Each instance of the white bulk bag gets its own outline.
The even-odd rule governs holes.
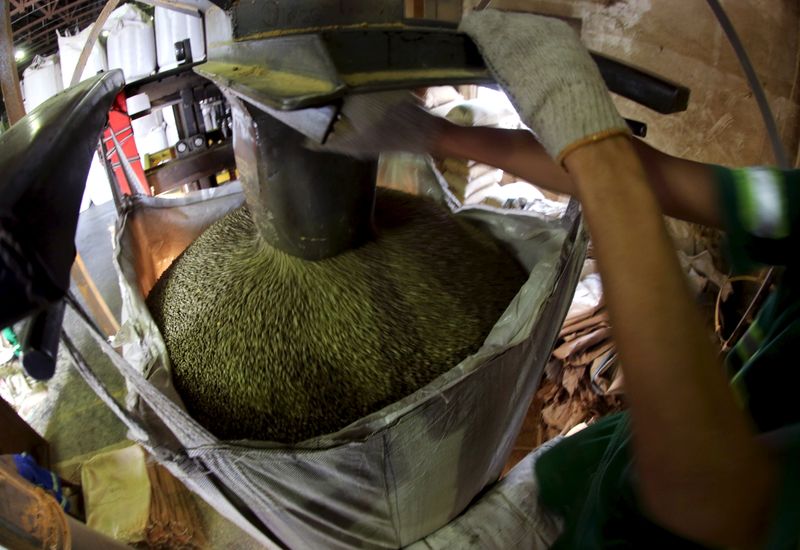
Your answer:
[[[90,25],[75,35],[61,35],[57,31],[62,79],[65,88],[69,86],[83,48],[87,41],[93,25]],[[83,81],[102,71],[108,70],[105,47],[97,40],[90,54],[79,81]]]
[[[131,121],[135,142],[140,156],[151,155],[168,148],[166,129],[167,125],[164,121],[161,110],[136,118]]]
[[[29,112],[48,99],[63,90],[60,64],[56,55],[42,57],[37,55],[29,66],[24,70],[22,83],[25,111]]]
[[[129,83],[149,75],[156,70],[156,53],[154,29],[152,18],[132,4],[126,4],[113,11],[103,29],[109,32],[106,44],[108,58],[108,65],[110,69],[118,68],[123,70],[126,81]]]
[[[577,207],[569,208],[562,220],[545,220],[535,215],[482,207],[461,208],[454,214],[469,219],[505,243],[530,275],[478,351],[416,392],[333,433],[292,445],[263,441],[220,441],[187,415],[171,384],[169,362],[164,342],[145,305],[145,295],[170,263],[211,223],[245,202],[237,183],[193,193],[179,199],[131,196],[117,225],[115,257],[123,298],[123,328],[113,344],[123,347],[124,359],[95,331],[95,339],[126,378],[136,406],[123,410],[85,364],[78,371],[131,428],[130,435],[214,508],[266,546],[296,548],[398,548],[426,537],[462,513],[479,493],[498,478],[508,458],[572,297],[585,254],[586,240]],[[429,160],[429,182],[419,186],[423,193],[453,204]]]
[[[152,107],[146,92],[129,97],[126,102],[128,113],[131,117],[131,123],[137,150],[141,156],[157,153],[169,147],[167,140],[166,125],[161,108],[143,116],[136,116]]]
[[[168,70],[179,66],[175,53],[175,43],[188,38],[191,42],[192,57],[194,61],[199,61],[205,58],[205,37],[202,17],[191,15],[159,6],[155,6],[155,28],[158,66],[160,71]]]

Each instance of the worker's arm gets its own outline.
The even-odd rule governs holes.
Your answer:
[[[657,195],[653,190],[668,169],[651,181],[593,62],[573,31],[565,23],[530,15],[508,14],[487,10],[466,16],[460,27],[476,42],[491,69],[550,156],[564,162],[578,196],[592,237],[618,352],[625,377],[633,431],[633,459],[639,495],[653,519],[678,534],[712,546],[741,547],[755,546],[766,534],[773,507],[777,467],[757,441],[746,413],[739,409],[701,321],[663,223],[660,202],[680,204],[671,193]]]
[[[776,467],[754,438],[753,428],[735,402],[723,370],[708,339],[663,224],[659,205],[647,182],[647,177],[635,149],[626,137],[617,137],[579,148],[565,158],[565,164],[574,179],[593,240],[625,379],[633,426],[635,465],[638,474],[640,495],[652,515],[666,527],[682,535],[713,545],[748,546],[757,544],[769,525]]]
[[[577,190],[572,178],[553,160],[531,132],[524,130],[513,130],[479,127],[462,127],[441,119],[438,125],[437,138],[430,153],[438,157],[465,158],[494,166],[525,180],[555,192],[576,195]],[[670,156],[655,149],[640,140],[634,140],[633,144],[662,210],[665,214],[684,220],[720,228],[722,223],[716,181],[711,166]]]

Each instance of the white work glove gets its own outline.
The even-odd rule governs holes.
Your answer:
[[[348,96],[343,103],[339,120],[335,123],[331,134],[323,145],[309,144],[308,146],[316,150],[343,154],[360,158],[377,158],[381,152],[399,151],[415,153],[425,153],[431,151],[439,136],[442,121],[419,106],[413,95],[407,91],[392,91]]]
[[[527,14],[501,12],[494,10],[482,10],[464,16],[459,29],[470,36],[479,48],[490,70],[498,83],[506,92],[524,122],[531,128],[548,152],[561,163],[567,154],[582,145],[612,136],[630,133],[626,124],[617,111],[596,65],[574,31],[564,22],[551,18]]]

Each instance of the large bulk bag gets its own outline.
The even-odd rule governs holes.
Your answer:
[[[109,67],[122,69],[127,83],[129,83],[149,75],[156,70],[156,55],[155,38],[152,18],[132,4],[126,4],[113,11],[103,28],[108,32],[106,44]]]
[[[87,41],[93,25],[90,25],[77,34],[71,35],[57,33],[62,80],[65,88],[69,86],[83,48]],[[108,70],[108,66],[105,48],[98,39],[93,47],[79,81],[83,81],[102,71]]]
[[[192,15],[156,5],[155,12],[155,28],[158,66],[160,71],[168,70],[178,66],[175,50],[175,43],[186,39],[190,39],[192,57],[194,61],[199,61],[205,58],[205,41],[203,21],[199,15]]]
[[[123,347],[124,360],[95,332],[95,338],[127,379],[130,391],[127,409],[117,404],[87,367],[78,370],[129,426],[133,437],[213,507],[265,545],[294,548],[395,548],[408,545],[436,531],[461,513],[479,493],[498,478],[511,451],[571,299],[583,261],[587,242],[576,204],[560,219],[548,221],[531,213],[476,207],[458,209],[456,215],[469,219],[507,244],[530,275],[477,352],[416,392],[333,433],[292,445],[263,441],[219,441],[187,414],[172,386],[169,361],[163,341],[145,305],[145,295],[172,261],[211,223],[245,202],[237,183],[195,193],[177,199],[138,196],[128,199],[118,225],[115,255],[123,299],[123,328],[113,344]],[[429,160],[423,192],[454,205]]]
[[[131,124],[137,149],[139,156],[152,155],[169,147],[166,130],[168,126],[164,120],[162,109],[156,110],[145,115],[137,117],[133,116],[152,108],[146,92],[129,97],[126,102],[128,113],[132,118]]]
[[[23,88],[25,111],[29,112],[48,99],[63,90],[61,71],[58,57],[54,55],[43,57],[37,55],[23,73],[22,88]]]

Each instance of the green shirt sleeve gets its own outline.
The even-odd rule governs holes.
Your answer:
[[[784,171],[767,167],[732,169],[716,166],[715,173],[720,191],[723,220],[728,236],[728,254],[733,267],[738,272],[750,271],[761,265],[787,266],[798,262],[797,246],[800,242],[800,170]]]
[[[783,431],[790,433],[790,443],[782,452],[777,453],[781,460],[781,476],[778,482],[778,493],[768,537],[764,548],[771,550],[796,549],[800,547],[800,425],[794,425]]]

